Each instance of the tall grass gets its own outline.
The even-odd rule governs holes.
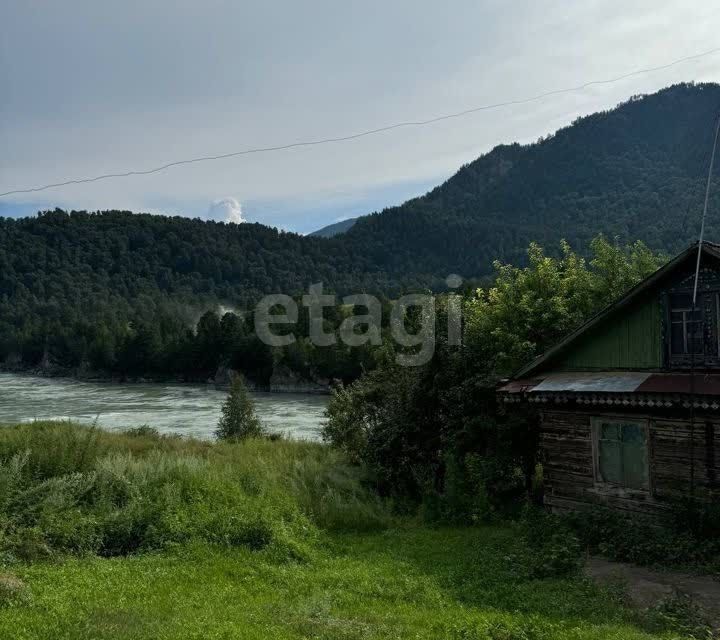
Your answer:
[[[64,553],[118,555],[165,548],[193,540],[229,546],[243,545],[255,549],[270,549],[296,558],[309,554],[322,529],[375,529],[384,527],[390,519],[382,503],[362,486],[360,470],[349,465],[338,453],[314,443],[258,439],[237,443],[211,443],[158,435],[147,429],[124,433],[113,433],[69,423],[41,422],[0,428],[0,555],[31,559]]]

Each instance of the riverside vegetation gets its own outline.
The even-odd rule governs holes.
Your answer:
[[[591,244],[592,260],[586,261],[563,242],[560,257],[547,256],[537,244],[530,247],[526,268],[497,263],[494,286],[465,296],[465,342],[461,348],[438,334],[434,358],[420,368],[399,367],[392,343],[375,348],[375,368],[333,394],[323,435],[327,444],[272,440],[259,432],[240,377],[234,381],[215,443],[157,435],[150,427],[119,434],[65,423],[35,423],[0,428],[0,637],[29,638],[447,638],[489,640],[707,638],[707,627],[685,600],[665,602],[657,611],[639,612],[627,607],[620,591],[602,589],[581,576],[585,550],[645,563],[665,561],[716,569],[718,518],[693,516],[694,528],[635,527],[598,514],[595,520],[559,521],[528,506],[542,497],[542,476],[532,438],[532,415],[501,415],[494,408],[493,384],[497,377],[530,357],[657,267],[661,258],[639,243],[624,248],[599,237]],[[438,300],[438,326],[444,326],[445,299]]]
[[[34,423],[0,429],[0,637],[17,639],[258,638],[445,638],[495,640],[614,638],[625,640],[681,637],[668,619],[640,615],[625,606],[617,593],[593,585],[577,573],[577,559],[557,563],[554,553],[537,544],[517,525],[429,526],[412,517],[393,515],[389,505],[365,487],[366,476],[340,453],[322,444],[249,438],[242,441],[213,443],[158,436],[150,427],[120,434],[65,423]],[[538,555],[549,561],[538,571]]]
[[[624,522],[560,522],[526,505],[541,493],[541,479],[527,433],[533,416],[498,416],[493,406],[492,382],[497,373],[531,356],[606,300],[654,269],[659,259],[639,243],[624,249],[598,238],[589,264],[564,245],[562,258],[547,257],[537,245],[530,248],[528,268],[499,265],[495,287],[466,297],[466,345],[450,347],[440,335],[434,359],[413,370],[396,366],[392,345],[377,348],[377,368],[333,395],[323,436],[332,445],[263,438],[239,375],[233,382],[215,443],[159,435],[149,427],[119,433],[65,423],[41,422],[0,428],[0,637],[24,639],[128,638],[448,638],[490,640],[699,637],[706,630],[685,603],[667,602],[660,611],[638,612],[626,606],[621,594],[592,585],[580,572],[585,548],[646,563],[668,558],[667,549],[696,550],[694,559],[680,553],[673,559],[708,566],[717,550],[691,533],[633,536]]]

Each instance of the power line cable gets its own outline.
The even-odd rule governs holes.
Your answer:
[[[0,193],[0,197],[17,194],[37,192],[65,186],[95,182],[108,179],[146,175],[161,172],[176,166],[219,160],[260,153],[275,152],[289,149],[349,141],[401,128],[425,126],[451,119],[463,117],[478,112],[510,106],[526,104],[552,96],[584,90],[592,86],[611,84],[635,76],[664,70],[685,62],[705,57],[720,52],[720,47],[696,54],[680,58],[663,65],[639,69],[612,78],[590,81],[576,86],[549,91],[526,98],[476,106],[460,111],[422,120],[400,122],[373,129],[346,135],[279,145],[246,149],[222,154],[201,156],[169,162],[160,166],[143,170],[130,170],[84,178],[65,180],[40,186],[14,189]]]

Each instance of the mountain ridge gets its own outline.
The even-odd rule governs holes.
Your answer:
[[[716,84],[680,84],[646,96],[636,96],[612,109],[582,117],[536,143],[500,145],[459,169],[451,178],[426,194],[395,207],[361,217],[343,237],[343,241],[375,245],[376,255],[384,255],[390,274],[409,269],[411,253],[422,254],[425,268],[457,272],[466,276],[486,275],[495,259],[521,263],[530,240],[554,247],[562,237],[583,248],[599,231],[626,241],[641,239],[656,249],[677,251],[694,236],[699,217],[690,215],[701,206],[714,126],[720,107],[720,86]],[[718,212],[720,193],[712,194],[711,206]],[[709,233],[719,234],[720,225],[710,219]]]
[[[93,352],[107,355],[140,335],[148,350],[158,340],[169,350],[192,324],[187,316],[222,305],[247,309],[262,296],[274,292],[298,297],[314,282],[337,294],[372,293],[391,298],[409,291],[446,290],[445,277],[454,272],[467,280],[491,278],[494,260],[523,265],[529,242],[536,241],[553,253],[563,238],[582,254],[600,231],[623,242],[644,240],[652,249],[675,253],[697,237],[714,126],[720,105],[720,84],[681,84],[647,96],[631,98],[614,109],[584,117],[535,143],[501,145],[460,168],[450,179],[421,196],[358,219],[346,232],[327,238],[294,234],[255,223],[233,224],[119,211],[87,212],[46,211],[30,218],[0,218],[0,363],[13,358],[39,363],[50,339],[58,360],[78,361]],[[720,239],[720,189],[712,188],[705,237]]]
[[[345,232],[354,225],[358,218],[349,218],[344,220],[340,220],[334,223],[325,226],[308,234],[309,236],[329,238]]]

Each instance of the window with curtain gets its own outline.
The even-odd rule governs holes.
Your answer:
[[[597,431],[596,438],[597,446],[596,459],[597,479],[602,482],[624,488],[642,490],[649,489],[648,470],[647,437],[645,423],[639,422],[597,419],[596,424]]]

